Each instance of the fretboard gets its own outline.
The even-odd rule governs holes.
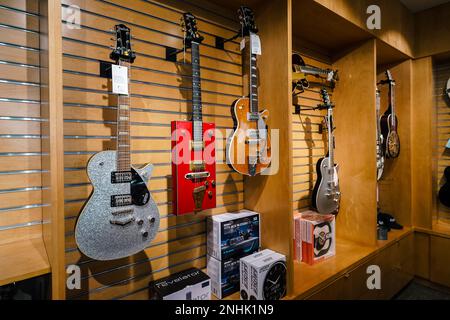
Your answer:
[[[389,86],[389,92],[391,108],[392,117],[391,118],[391,127],[394,129],[396,129],[396,124],[395,117],[396,119],[395,101],[395,82],[391,82]]]
[[[330,166],[332,169],[334,166],[334,143],[333,124],[333,112],[331,107],[329,107],[327,112],[327,116],[328,136],[329,152],[329,156]]]
[[[257,65],[257,55],[252,53],[252,48],[251,37],[249,37],[248,46],[249,53],[248,56],[250,60],[249,63],[249,92],[250,108],[250,112],[253,113],[257,113],[258,111],[258,88]]]
[[[117,125],[117,171],[129,171],[131,168],[130,141],[130,95],[118,95]],[[130,63],[122,61],[119,61],[119,65],[123,66],[128,68],[128,82],[130,78]]]
[[[202,113],[201,90],[200,67],[200,63],[199,44],[195,42],[192,42],[191,58],[192,68],[192,110],[193,114],[192,118],[193,132],[193,137],[194,141],[203,141],[203,133],[202,126],[203,128],[202,119]]]

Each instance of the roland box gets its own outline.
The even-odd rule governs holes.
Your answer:
[[[150,298],[153,300],[211,300],[211,290],[210,277],[197,268],[190,268],[190,269],[171,275],[162,279],[151,282],[149,285]]]
[[[246,210],[242,210],[236,213],[227,213],[208,217],[207,222],[207,247],[208,255],[218,260],[225,260],[231,258],[239,258],[253,253],[259,250],[260,244],[260,215],[255,212]]]
[[[313,211],[308,211],[301,214],[301,222],[302,256],[302,261],[311,265],[335,255],[335,216],[331,214],[319,214]]]
[[[211,291],[219,300],[238,291],[240,286],[239,262],[239,258],[230,258],[223,260],[219,260],[213,257],[208,255],[207,258],[207,272],[211,280]]]

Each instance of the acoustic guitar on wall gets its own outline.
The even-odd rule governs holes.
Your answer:
[[[383,154],[388,158],[397,158],[400,153],[400,140],[397,129],[398,129],[398,120],[396,114],[395,89],[396,83],[392,76],[391,72],[388,69],[385,73],[386,75],[386,80],[382,80],[379,84],[388,84],[389,88],[389,105],[387,110],[382,116],[380,120],[381,131],[383,136]]]

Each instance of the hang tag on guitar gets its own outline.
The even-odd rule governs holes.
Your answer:
[[[242,51],[245,47],[245,38],[243,38],[240,43],[240,51]]]
[[[447,143],[446,148],[450,149],[450,138]]]
[[[262,50],[261,48],[261,44],[259,36],[255,34],[250,34],[250,38],[252,54],[261,55]]]
[[[123,66],[116,65],[112,65],[112,89],[113,93],[121,95],[128,95],[128,68]]]

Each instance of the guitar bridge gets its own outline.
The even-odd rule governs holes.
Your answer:
[[[202,205],[205,194],[206,188],[203,184],[203,186],[198,187],[193,190],[193,195],[195,207],[195,211],[199,211],[202,210]]]
[[[205,169],[205,161],[201,160],[194,160],[190,162],[190,171],[198,172],[199,171],[204,171]]]
[[[115,217],[111,219],[110,218],[110,223],[113,224],[121,226],[129,225],[128,224],[135,221],[135,217],[134,216],[128,216],[131,215],[134,213],[134,210],[123,210],[121,211],[113,211],[112,214]]]

